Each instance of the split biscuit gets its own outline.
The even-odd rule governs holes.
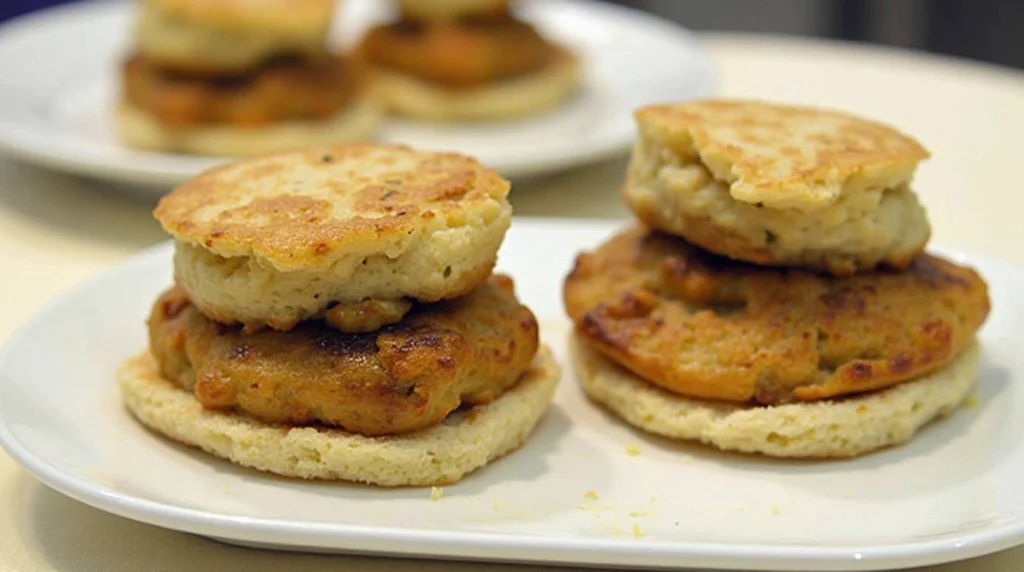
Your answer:
[[[924,248],[931,234],[928,219],[910,185],[918,163],[930,155],[917,141],[887,126],[836,111],[741,100],[701,100],[677,104],[648,106],[635,112],[639,133],[623,191],[625,201],[646,225],[677,235],[718,254],[763,265],[812,267],[838,274],[847,274],[881,265],[904,267]]]
[[[511,218],[508,181],[471,158],[457,154],[417,151],[403,146],[350,144],[269,155],[210,170],[163,197],[154,214],[176,241],[175,278],[205,315],[225,324],[243,323],[251,332],[266,326],[286,332],[303,320],[324,318],[332,311],[332,324],[344,331],[369,331],[399,320],[414,302],[433,302],[465,295],[489,277]],[[369,321],[362,315],[367,308],[374,314]]]

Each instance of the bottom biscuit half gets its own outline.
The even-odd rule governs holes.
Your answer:
[[[772,406],[748,406],[690,398],[662,390],[587,347],[572,333],[569,344],[577,375],[587,396],[630,424],[645,431],[675,439],[698,441],[719,449],[781,457],[806,458],[838,458],[851,457],[906,442],[922,427],[937,417],[948,414],[961,404],[977,382],[980,351],[976,340],[947,366],[917,380],[879,391],[843,399]]]
[[[117,376],[126,406],[141,423],[165,436],[244,466],[289,477],[351,481],[387,487],[447,485],[520,447],[547,410],[562,372],[548,348],[542,348],[521,380],[497,400],[451,416],[439,425],[411,433],[388,436],[370,437],[330,428],[269,425],[239,414],[204,409],[191,394],[162,378],[151,355],[147,352],[130,359],[121,366]]]

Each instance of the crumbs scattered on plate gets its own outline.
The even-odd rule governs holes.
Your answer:
[[[636,456],[640,454],[640,446],[634,443],[629,443],[631,444],[626,445],[625,449],[627,454],[631,456]]]
[[[591,500],[597,500],[599,499],[599,495],[593,490],[589,490],[584,493],[584,497]]]
[[[429,497],[431,501],[436,501],[442,498],[444,494],[444,488],[432,487],[430,493],[430,497]]]

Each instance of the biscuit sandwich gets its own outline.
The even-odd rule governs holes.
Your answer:
[[[575,326],[570,345],[580,382],[588,396],[633,426],[663,436],[706,443],[721,449],[786,457],[850,457],[906,442],[924,425],[960,405],[977,382],[980,355],[976,335],[991,310],[986,283],[974,270],[923,251],[929,225],[910,189],[908,154],[924,155],[916,143],[849,116],[827,112],[815,122],[812,111],[763,103],[709,101],[643,109],[637,114],[641,128],[624,193],[642,221],[578,258],[564,285],[565,307]],[[887,209],[888,192],[910,201],[888,241],[875,224],[893,215],[864,211],[858,222],[849,221],[850,208]],[[831,206],[809,207],[810,197],[830,194]],[[763,232],[771,232],[778,240],[754,243]],[[852,133],[864,140],[841,142]]]
[[[304,146],[366,139],[373,136],[383,115],[379,105],[366,96],[365,75],[354,62],[328,49],[327,40],[335,9],[334,0],[259,0],[242,3],[232,0],[141,0],[133,50],[122,66],[122,95],[116,114],[118,132],[124,143],[135,148],[192,154],[239,157]]]
[[[396,21],[376,26],[369,30],[357,49],[360,58],[373,72],[374,92],[392,113],[420,120],[441,121],[501,120],[539,113],[559,105],[575,92],[581,80],[581,67],[578,58],[567,49],[547,39],[532,26],[511,13],[510,0],[399,0],[400,18]]]
[[[537,319],[516,297],[511,277],[491,273],[510,218],[509,183],[471,158],[455,154],[419,152],[405,147],[350,144],[268,155],[208,171],[166,196],[154,214],[175,240],[175,284],[157,298],[148,321],[149,349],[125,362],[117,374],[126,405],[139,421],[161,434],[242,465],[291,477],[346,480],[385,486],[422,486],[448,484],[521,446],[546,411],[561,373],[550,352],[540,344]]]

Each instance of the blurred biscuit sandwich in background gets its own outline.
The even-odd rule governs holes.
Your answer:
[[[581,80],[581,65],[576,55],[546,38],[531,25],[515,16],[508,0],[399,0],[400,16],[396,22],[379,25],[369,30],[356,52],[373,72],[374,92],[392,113],[420,120],[445,121],[499,120],[535,114],[560,105],[575,92]]]
[[[910,186],[914,169],[928,153],[913,139],[881,124],[833,111],[753,101],[707,100],[645,107],[636,113],[640,131],[622,194],[643,224],[619,233],[593,251],[581,254],[564,284],[564,304],[576,327],[570,343],[578,376],[587,395],[639,429],[674,438],[700,441],[722,449],[787,457],[850,457],[907,441],[926,423],[957,408],[978,381],[979,351],[976,335],[991,311],[986,282],[972,269],[924,251],[931,230],[926,216]]]
[[[131,147],[160,151],[219,156],[248,156],[295,147],[367,139],[374,135],[382,115],[378,105],[365,96],[364,76],[350,60],[327,49],[327,39],[335,8],[334,0],[141,0],[135,38],[135,50],[125,61],[122,72],[122,98],[116,114],[120,138]]]

